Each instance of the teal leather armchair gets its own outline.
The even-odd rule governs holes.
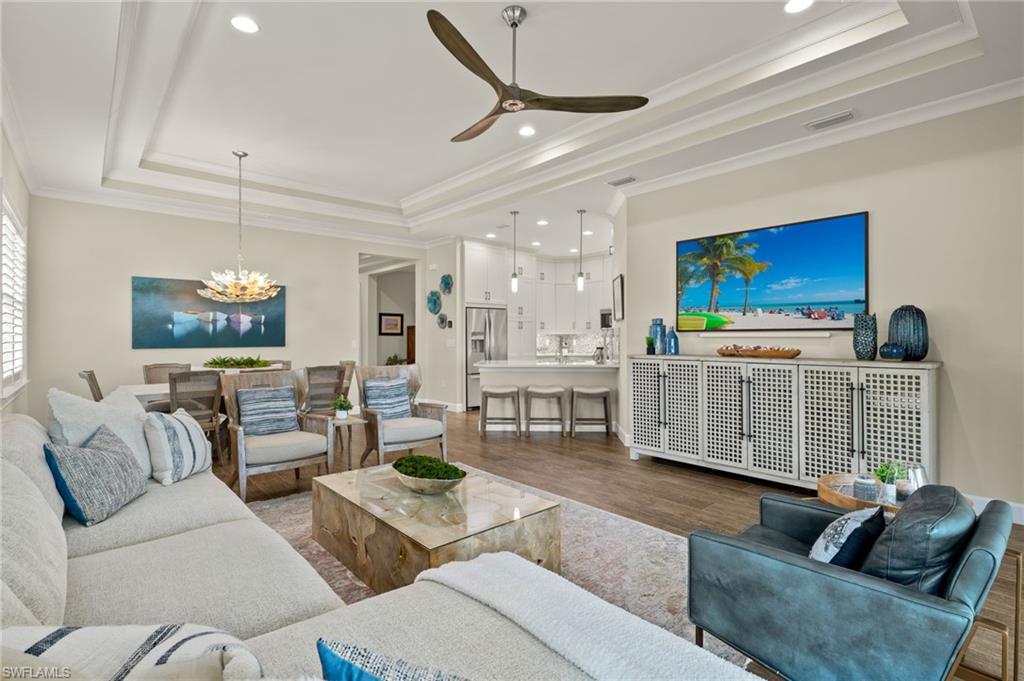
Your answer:
[[[943,681],[955,670],[974,631],[978,616],[997,574],[1012,527],[1012,511],[1007,503],[993,500],[985,508],[948,579],[942,596],[932,595],[850,569],[811,560],[807,554],[822,529],[845,512],[818,502],[765,494],[760,501],[760,523],[734,537],[703,530],[690,534],[688,615],[697,628],[698,645],[705,630],[781,676],[798,681],[907,679]]]

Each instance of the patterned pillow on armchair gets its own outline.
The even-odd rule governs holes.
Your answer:
[[[378,411],[382,420],[412,417],[408,380],[402,376],[398,378],[376,378],[368,379],[363,383],[364,395],[367,407]]]
[[[245,388],[236,391],[240,421],[246,436],[265,435],[299,430],[296,405],[295,390],[293,386]]]

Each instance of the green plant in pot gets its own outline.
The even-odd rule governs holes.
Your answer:
[[[400,481],[407,487],[415,492],[423,494],[441,494],[455,488],[465,478],[466,474],[464,470],[433,457],[416,455],[409,455],[400,458],[394,462],[393,467],[398,475]]]
[[[909,495],[909,486],[907,466],[903,461],[890,461],[879,465],[874,474],[882,483],[885,502],[890,504],[898,502],[902,503]]]
[[[646,336],[646,354],[651,355],[655,355],[655,340],[653,336]]]
[[[341,419],[346,419],[350,410],[352,409],[353,405],[347,397],[340,395],[333,400],[333,404],[336,414],[336,418]]]

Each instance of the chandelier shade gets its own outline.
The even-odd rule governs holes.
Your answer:
[[[242,229],[242,161],[248,154],[243,151],[232,151],[233,155],[238,159],[238,249],[236,270],[211,271],[211,279],[202,281],[206,288],[196,290],[200,296],[217,302],[237,304],[259,302],[275,297],[281,289],[275,280],[271,279],[269,275],[261,272],[247,270],[243,268]]]

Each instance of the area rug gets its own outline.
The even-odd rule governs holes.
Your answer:
[[[460,464],[467,471],[561,503],[562,576],[601,598],[692,642],[694,629],[686,614],[688,545],[685,538],[588,505]],[[350,604],[376,595],[312,538],[311,492],[304,492],[280,498],[253,502],[248,505],[260,519],[284,537],[317,571],[343,601]],[[741,666],[747,662],[746,658],[708,635],[704,644],[717,654]]]

